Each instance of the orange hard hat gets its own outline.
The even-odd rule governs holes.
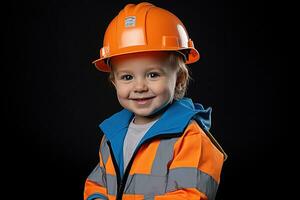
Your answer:
[[[93,62],[99,71],[109,72],[111,71],[109,66],[108,61],[111,57],[133,53],[153,51],[176,51],[184,55],[186,64],[194,63],[199,60],[200,56],[198,52],[194,47],[192,40],[189,37],[185,27],[181,21],[172,13],[164,9],[157,7],[152,4],[145,2],[136,5],[134,4],[127,4],[111,22],[106,30],[104,37],[103,46],[100,50],[100,58]]]

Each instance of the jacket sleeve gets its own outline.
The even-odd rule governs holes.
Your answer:
[[[100,162],[97,165],[91,173],[86,180],[84,190],[84,200],[106,200],[108,199],[107,195],[106,182],[105,167],[104,169],[103,161],[101,153],[101,151],[99,151]]]
[[[168,176],[166,194],[155,196],[154,200],[187,200],[185,199],[194,200],[213,200],[215,198],[220,180],[221,171],[225,156],[213,143],[206,134],[199,126],[196,122],[192,121],[186,129],[183,135],[177,141],[174,146],[174,152],[173,159],[170,164]]]

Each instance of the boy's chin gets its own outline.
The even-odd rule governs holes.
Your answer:
[[[134,112],[136,116],[137,114],[138,116],[151,119],[152,118],[156,118],[161,115],[166,111],[170,104],[168,104],[158,109],[145,112]]]
[[[146,112],[142,113],[144,112],[133,112],[136,116],[144,118],[152,118],[153,116],[154,115],[150,112],[144,113]]]

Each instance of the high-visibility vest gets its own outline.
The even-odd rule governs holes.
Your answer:
[[[99,128],[105,133],[101,141],[99,154],[100,160],[98,164],[86,180],[84,195],[84,200],[102,199],[117,200],[137,200],[148,199],[167,200],[214,199],[218,188],[223,163],[226,158],[226,154],[209,133],[204,119],[200,119],[194,116],[201,114],[195,107],[191,107],[194,112],[189,112],[185,107],[187,102],[192,105],[190,99],[186,99],[176,102],[166,111],[158,122],[161,121],[156,127],[151,127],[138,146],[129,163],[125,170],[121,167],[122,163],[119,156],[121,151],[116,150],[117,144],[113,142],[116,135],[106,134],[107,130],[105,124]],[[186,114],[188,117],[183,120],[178,121],[169,118],[175,113],[180,116]],[[120,116],[125,117],[124,113],[130,114],[126,111],[122,111],[111,121],[106,121],[107,125],[116,120]],[[119,125],[119,133],[117,138],[121,138],[124,133]],[[161,132],[154,134],[150,130],[161,130]],[[169,127],[169,133],[165,128]],[[119,150],[123,148],[119,146]]]

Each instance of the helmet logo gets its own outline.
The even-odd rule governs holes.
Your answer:
[[[130,17],[126,17],[125,20],[125,25],[126,29],[128,27],[134,27],[136,24],[136,17],[134,16],[128,16]]]

